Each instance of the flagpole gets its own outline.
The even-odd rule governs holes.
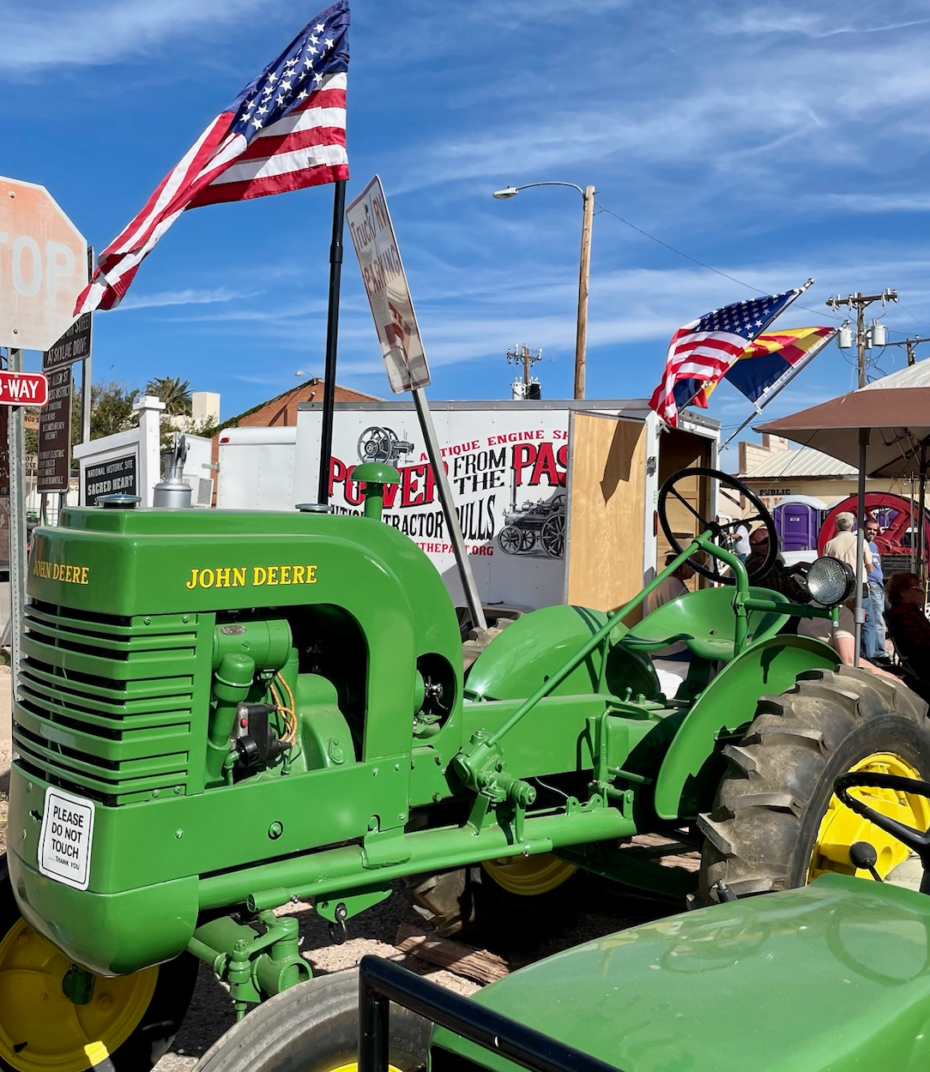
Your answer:
[[[329,500],[329,481],[331,464],[338,332],[339,303],[343,254],[343,244],[346,180],[337,180],[334,184],[334,203],[332,237],[330,252],[330,273],[325,361],[318,499],[320,504],[327,504]]]
[[[747,341],[743,352],[760,335],[764,334],[769,325],[786,311],[796,299],[810,287],[816,281],[811,276],[802,287],[798,288],[792,298],[777,312],[768,318],[755,334],[752,340]],[[701,384],[688,400],[682,405],[677,407],[679,412],[691,405],[703,389],[706,384]],[[741,358],[742,354],[733,359],[727,366],[728,370]],[[719,378],[724,378],[725,374]]]
[[[723,449],[753,420],[760,415],[762,410],[785,388],[836,335],[835,328],[830,335],[823,337],[819,344],[786,372],[783,377],[769,387],[754,404],[754,411],[726,440],[718,449]]]

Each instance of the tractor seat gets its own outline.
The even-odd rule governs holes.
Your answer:
[[[690,592],[662,605],[629,630],[620,642],[623,647],[642,653],[654,653],[683,640],[692,654],[708,660],[731,660],[734,655],[736,616],[733,609],[734,587],[727,586]],[[789,615],[752,610],[748,615],[747,643],[768,638],[778,632]],[[766,588],[749,587],[749,596],[786,604],[790,601],[782,594]]]

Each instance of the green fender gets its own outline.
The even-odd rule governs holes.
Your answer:
[[[469,669],[465,683],[465,697],[471,700],[502,700],[523,698],[531,695],[581,648],[608,619],[604,612],[571,605],[557,605],[535,611],[516,620],[491,642]],[[638,694],[654,700],[659,694],[658,682],[649,659],[621,648],[619,642],[629,630],[619,620],[611,636],[612,642],[605,677],[605,690],[621,697],[629,687],[634,696]],[[598,648],[579,664],[551,693],[555,696],[597,693],[601,669],[602,649]]]
[[[750,646],[724,667],[705,690],[684,719],[665,756],[656,782],[655,810],[660,819],[673,820],[681,817],[682,797],[688,780],[698,775],[715,749],[715,741],[720,730],[732,732],[753,719],[758,699],[764,695],[778,695],[791,688],[800,674],[818,668],[834,668],[837,663],[836,654],[830,646],[818,640],[793,635],[779,635]]]

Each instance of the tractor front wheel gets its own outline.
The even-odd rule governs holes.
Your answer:
[[[836,671],[813,670],[801,676],[794,688],[778,697],[763,697],[755,718],[741,742],[723,747],[728,765],[712,811],[698,820],[705,837],[699,892],[706,903],[719,900],[717,883],[724,882],[737,897],[802,886],[827,871],[870,878],[868,871],[857,872],[849,859],[849,846],[858,841],[868,842],[877,850],[877,871],[882,880],[907,862],[909,853],[903,845],[842,805],[832,794],[835,777],[848,771],[892,774],[930,780],[930,728],[926,704],[908,689],[864,670],[842,666]],[[874,808],[919,830],[930,828],[930,803],[925,798],[886,790],[864,788],[853,791]]]
[[[223,1036],[201,1059],[193,1072],[355,1072],[358,1058],[358,972],[349,971],[314,979],[286,990],[258,1006]],[[415,1072],[426,1067],[430,1022],[392,1003],[390,1011],[389,1065],[392,1072]]]
[[[73,967],[71,960],[23,920],[14,897],[5,856],[0,856],[0,1069],[4,1072],[84,1072],[94,1069],[110,1072],[147,1072],[169,1048],[189,1006],[197,975],[198,961],[186,954],[169,963],[112,979],[95,975],[93,991],[86,1004],[73,1004],[63,990],[64,977]]]

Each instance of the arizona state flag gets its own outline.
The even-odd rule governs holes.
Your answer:
[[[803,362],[810,359],[832,339],[837,330],[831,327],[804,327],[759,335],[731,365],[723,377],[754,403],[783,377]],[[716,383],[706,385],[695,399],[694,404],[705,408]]]

